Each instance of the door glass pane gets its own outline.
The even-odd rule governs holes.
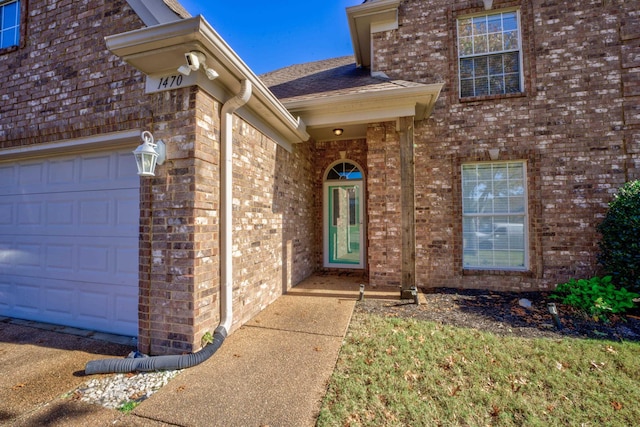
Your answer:
[[[360,246],[361,238],[361,214],[360,185],[329,186],[329,211],[331,214],[328,239],[329,243],[329,263],[336,264],[353,264],[357,265],[361,263],[361,250]]]

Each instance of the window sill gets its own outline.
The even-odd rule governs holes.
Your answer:
[[[459,98],[459,103],[467,103],[483,101],[499,100],[525,97],[527,93],[523,92],[518,93],[506,94],[497,95],[493,95],[479,96]]]
[[[18,44],[13,46],[2,48],[0,48],[0,55],[7,54],[18,50],[19,48]]]
[[[529,277],[533,277],[533,272],[529,270],[500,269],[494,268],[490,269],[470,268],[463,268],[462,273],[463,276],[474,276],[491,275],[508,276]]]

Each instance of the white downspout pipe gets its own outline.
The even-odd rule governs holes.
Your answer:
[[[230,330],[233,318],[232,303],[233,272],[232,259],[232,206],[233,198],[232,191],[233,185],[232,174],[233,152],[232,144],[233,134],[233,115],[236,110],[248,102],[252,93],[252,86],[250,81],[242,79],[240,91],[223,105],[221,111],[221,139],[220,148],[221,152],[220,171],[220,252],[221,264],[220,281],[221,285],[220,292],[220,324],[216,331],[223,329],[225,336]]]
[[[120,359],[106,359],[90,361],[85,365],[85,374],[143,372],[163,370],[182,369],[194,366],[203,362],[213,355],[222,344],[228,334],[231,327],[233,318],[232,305],[232,290],[233,280],[232,257],[232,139],[233,113],[249,101],[252,91],[252,84],[247,80],[242,80],[241,88],[237,95],[226,102],[221,109],[221,126],[220,199],[220,245],[221,269],[220,280],[221,284],[220,293],[220,323],[214,332],[213,341],[198,352],[189,354]]]

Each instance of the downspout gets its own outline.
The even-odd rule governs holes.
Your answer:
[[[242,80],[240,90],[237,95],[226,102],[221,109],[221,198],[220,239],[221,246],[220,251],[221,256],[220,295],[220,324],[214,332],[224,332],[225,336],[230,330],[233,318],[232,303],[233,270],[232,259],[232,196],[233,180],[232,176],[233,164],[233,147],[232,143],[233,131],[233,115],[236,110],[248,102],[252,93],[252,83],[247,80]]]
[[[232,301],[233,270],[232,261],[232,193],[233,183],[232,179],[233,147],[233,113],[248,102],[252,93],[252,84],[247,80],[242,80],[240,90],[236,96],[228,100],[221,109],[221,169],[220,173],[221,185],[220,251],[221,255],[220,278],[220,325],[215,329],[212,342],[196,353],[181,355],[172,355],[119,359],[106,359],[90,361],[85,365],[85,374],[141,372],[165,370],[184,369],[200,364],[212,356],[223,343],[231,327],[233,318]]]

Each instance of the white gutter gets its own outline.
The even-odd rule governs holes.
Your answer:
[[[277,133],[290,143],[306,142],[310,136],[306,131],[305,123],[293,116],[202,16],[191,18],[131,31],[106,37],[105,41],[108,49],[134,67],[148,76],[168,76],[177,74],[177,68],[185,63],[184,54],[189,51],[196,50],[204,53],[207,58],[207,65],[220,74],[214,83],[224,88],[227,93],[232,94],[239,92],[239,81],[248,80],[252,85],[252,95],[250,101],[242,108],[251,110],[256,116],[264,119]]]
[[[233,150],[232,142],[233,136],[233,115],[236,110],[248,102],[252,94],[252,83],[247,79],[241,81],[240,91],[223,105],[221,111],[221,144],[220,203],[221,207],[220,228],[220,235],[221,273],[220,280],[221,284],[220,293],[220,324],[216,330],[223,328],[227,334],[231,327],[233,318],[232,303],[233,272],[232,259],[232,188],[233,182],[232,178]]]

